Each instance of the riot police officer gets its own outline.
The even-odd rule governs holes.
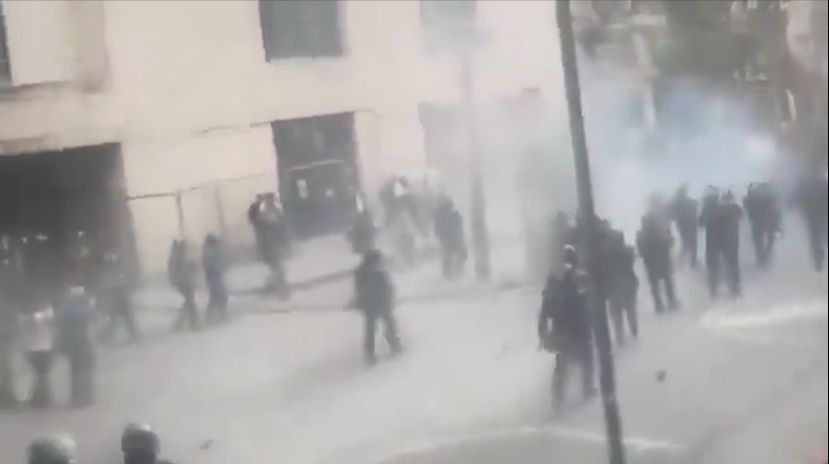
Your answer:
[[[592,333],[583,274],[577,271],[577,259],[575,247],[568,245],[563,250],[563,269],[560,275],[551,274],[543,291],[541,309],[538,320],[538,334],[542,345],[546,350],[557,353],[552,384],[552,396],[554,408],[562,405],[565,395],[565,387],[570,370],[575,366],[580,366],[582,373],[582,388],[585,399],[595,395]]]
[[[683,185],[676,193],[671,204],[671,209],[672,217],[678,230],[681,243],[681,255],[687,259],[691,267],[695,269],[697,262],[698,235],[697,224],[697,202],[688,195],[687,185]]]
[[[769,262],[777,234],[780,230],[781,220],[781,213],[770,183],[764,182],[759,184],[750,184],[746,195],[743,201],[743,205],[750,225],[757,263],[761,267],[767,266]]]
[[[355,297],[350,306],[361,311],[364,319],[364,350],[366,361],[371,365],[376,364],[375,341],[376,328],[378,320],[383,322],[385,337],[390,348],[393,353],[399,353],[402,348],[398,333],[396,320],[394,316],[394,287],[390,275],[383,265],[381,253],[375,249],[365,254],[354,275]]]
[[[62,298],[58,307],[58,325],[57,338],[59,342],[59,347],[68,359],[70,379],[71,399],[72,405],[76,407],[83,407],[91,405],[94,401],[94,382],[95,354],[90,329],[92,317],[92,299],[79,284],[68,289]]]
[[[671,234],[669,224],[658,209],[653,209],[642,218],[641,228],[637,236],[637,247],[643,260],[656,312],[661,313],[666,309],[663,300],[661,287],[663,283],[669,309],[674,310],[678,308],[678,302],[676,298],[673,277],[673,267],[671,261],[670,251],[673,243],[673,238]]]
[[[197,266],[189,243],[183,239],[178,239],[173,242],[168,260],[168,276],[171,283],[182,296],[183,302],[173,326],[173,330],[181,330],[186,328],[192,331],[200,328],[200,320],[195,300],[195,291]]]
[[[618,344],[623,345],[625,338],[625,320],[632,336],[638,337],[637,294],[639,282],[634,270],[635,254],[633,247],[626,245],[623,232],[619,230],[610,230],[602,253],[603,266],[606,270],[605,275],[604,290],[614,328],[614,334]]]
[[[434,225],[435,235],[440,243],[443,276],[450,279],[457,277],[462,271],[467,256],[467,252],[463,226],[463,218],[452,202],[448,197],[444,197],[436,209],[434,217]]]
[[[124,459],[124,464],[173,464],[169,461],[160,459],[160,440],[156,432],[148,424],[142,423],[131,423],[125,427],[121,439],[121,448]]]
[[[205,317],[211,322],[219,322],[224,321],[228,318],[227,308],[229,297],[225,278],[226,266],[227,266],[223,248],[221,242],[217,236],[211,233],[206,235],[202,250],[202,264],[208,291],[208,300]]]
[[[722,255],[724,260],[729,288],[733,297],[738,297],[741,293],[741,278],[739,254],[740,222],[742,215],[742,209],[737,203],[733,192],[729,190],[723,194],[720,210],[723,230]]]
[[[107,321],[101,333],[101,337],[106,341],[112,341],[118,327],[122,326],[126,332],[131,342],[137,342],[140,337],[134,313],[131,295],[131,286],[118,254],[114,252],[110,252],[103,255],[102,270],[97,287],[97,306],[105,311]]]
[[[57,436],[37,439],[29,445],[28,452],[28,464],[77,464],[76,451],[76,445],[73,439],[67,436]]]

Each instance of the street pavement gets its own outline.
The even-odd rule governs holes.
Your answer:
[[[129,420],[148,420],[161,431],[165,455],[176,462],[208,464],[250,463],[335,464],[606,463],[601,402],[573,403],[561,414],[552,413],[548,396],[553,357],[538,350],[535,332],[539,288],[511,285],[518,271],[496,274],[496,285],[476,285],[471,278],[452,284],[441,283],[436,265],[397,276],[399,284],[424,297],[404,299],[398,311],[406,351],[396,359],[381,351],[381,362],[371,369],[362,364],[360,315],[337,309],[347,286],[309,291],[320,311],[302,307],[270,312],[275,302],[259,303],[258,310],[241,309],[228,325],[181,336],[158,336],[139,345],[112,349],[100,356],[99,403],[86,410],[23,411],[0,414],[0,455],[3,463],[24,462],[25,443],[45,432],[67,431],[78,437],[84,464],[117,463],[118,433]],[[777,267],[767,272],[754,269],[745,247],[745,289],[743,299],[708,301],[701,271],[681,270],[677,280],[683,305],[679,312],[657,317],[653,313],[644,281],[640,290],[641,338],[620,349],[616,357],[619,402],[630,463],[807,463],[825,452],[827,441],[827,276],[809,270],[803,239],[793,230],[780,251]],[[66,403],[65,385],[60,385],[59,403]],[[54,376],[65,376],[65,365],[60,365]]]

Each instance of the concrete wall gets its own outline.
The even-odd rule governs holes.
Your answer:
[[[423,53],[419,7],[416,1],[353,1],[341,3],[341,23],[346,53],[340,58],[265,60],[257,2],[231,0],[103,1],[99,0],[36,2],[25,0],[3,0],[9,21],[20,21],[12,27],[18,37],[15,61],[28,61],[29,75],[61,75],[61,79],[27,79],[28,86],[0,92],[0,153],[15,153],[116,141],[122,144],[127,189],[130,196],[164,192],[240,177],[259,176],[222,187],[221,201],[225,224],[239,243],[250,239],[243,218],[244,208],[254,192],[275,189],[276,156],[269,125],[270,121],[349,111],[354,113],[359,162],[365,190],[372,192],[391,173],[425,170],[426,164],[417,104],[426,101],[458,103],[458,62],[452,55]],[[518,93],[524,87],[538,87],[553,103],[559,103],[560,83],[552,2],[490,0],[479,3],[479,22],[490,40],[474,55],[478,99],[493,100]],[[153,272],[163,268],[169,240],[179,232],[172,198],[130,201],[144,271]],[[199,191],[184,196],[186,231],[196,238],[219,227],[215,195]],[[46,29],[70,38],[63,44],[29,46],[32,32]],[[66,58],[51,63],[54,53]]]

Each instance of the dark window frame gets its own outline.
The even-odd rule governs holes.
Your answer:
[[[283,59],[302,58],[335,58],[345,56],[346,50],[343,29],[343,9],[341,0],[258,0],[260,23],[266,60],[270,62]],[[280,18],[279,13],[285,16]]]

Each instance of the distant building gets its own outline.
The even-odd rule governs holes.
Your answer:
[[[525,88],[539,88],[545,96],[560,94],[558,50],[552,1],[276,1],[192,0],[150,1],[2,0],[0,31],[0,230],[17,234],[45,233],[53,237],[57,257],[72,230],[86,229],[98,244],[131,252],[146,275],[163,269],[170,240],[181,232],[199,240],[207,231],[218,232],[240,247],[251,241],[244,211],[255,193],[277,190],[302,238],[342,231],[354,207],[354,191],[372,192],[391,173],[423,171],[427,166],[421,105],[458,106],[458,49],[475,43],[476,98],[485,103],[516,96]]]

